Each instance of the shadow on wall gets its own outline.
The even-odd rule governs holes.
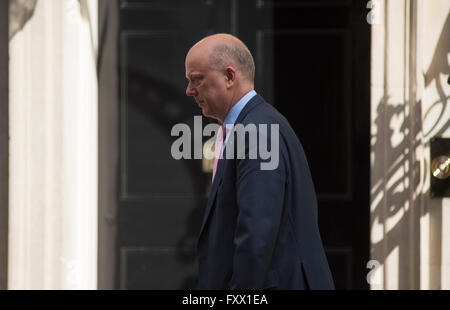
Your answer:
[[[437,105],[441,105],[440,113],[437,119],[434,123],[424,134],[424,136],[428,136],[436,127],[444,115],[450,96],[445,94],[443,86],[440,79],[440,75],[449,76],[450,74],[449,57],[450,51],[450,14],[448,14],[440,37],[437,44],[430,66],[424,75],[425,83],[425,87],[427,87],[435,80],[437,93],[439,94],[439,101],[435,102],[426,112],[424,116],[424,122],[426,122],[426,118],[429,116],[429,112],[434,109]],[[439,136],[443,134],[450,126],[450,118],[445,124],[440,127],[434,135]]]
[[[415,155],[415,149],[421,146],[421,142],[417,137],[421,130],[421,102],[415,102],[413,107],[416,118],[413,125],[410,124],[409,119],[405,114],[405,103],[395,104],[389,102],[389,97],[385,96],[378,105],[375,123],[378,129],[375,142],[372,142],[372,148],[378,150],[375,154],[372,165],[371,170],[375,177],[371,191],[372,201],[376,203],[372,208],[370,223],[372,229],[383,229],[382,238],[377,240],[372,240],[372,255],[381,265],[385,265],[385,260],[396,248],[398,252],[398,262],[404,266],[398,269],[398,288],[407,288],[412,279],[409,278],[411,267],[417,270],[413,274],[418,274],[420,262],[415,260],[413,266],[403,267],[411,261],[411,255],[417,258],[419,248],[411,249],[410,244],[399,241],[410,238],[417,244],[420,239],[419,231],[416,229],[411,232],[415,235],[410,236],[409,223],[413,220],[415,228],[419,218],[416,214],[411,214],[412,210],[420,210],[420,196],[412,201],[410,191],[420,186],[421,169],[419,160],[413,159],[413,167],[407,168],[411,157],[410,151]],[[386,226],[399,215],[400,219],[391,228]],[[413,149],[409,150],[411,138],[414,142]],[[386,127],[389,127],[389,132],[385,134]],[[426,168],[423,175],[428,175]],[[403,122],[397,121],[403,118]],[[426,163],[424,168],[428,167]]]
[[[37,0],[10,0],[9,12],[10,16],[9,35],[9,41],[13,38],[16,33],[23,29],[26,24],[32,17],[36,8]]]
[[[409,288],[412,282],[415,288],[420,288],[420,232],[419,228],[421,216],[428,214],[430,218],[430,238],[429,242],[430,260],[430,288],[438,290],[441,286],[442,220],[442,200],[429,200],[424,209],[421,204],[423,196],[428,197],[430,192],[422,193],[420,188],[429,176],[429,163],[420,161],[416,156],[416,150],[422,147],[423,142],[428,144],[432,136],[440,136],[450,127],[450,120],[443,119],[450,96],[446,95],[440,81],[440,75],[446,75],[450,74],[447,57],[450,52],[450,15],[448,15],[437,45],[429,68],[425,74],[425,86],[429,86],[434,79],[439,99],[424,112],[422,122],[422,101],[411,103],[411,111],[415,117],[412,122],[406,109],[409,103],[394,103],[389,101],[389,94],[385,93],[378,105],[375,123],[377,130],[377,135],[372,138],[372,148],[376,150],[373,160],[371,170],[375,177],[371,190],[372,201],[376,204],[372,207],[372,213],[370,223],[372,229],[384,229],[381,240],[372,240],[372,255],[381,265],[385,264],[386,258],[392,254],[394,250],[398,250],[398,288]],[[440,115],[434,120],[430,121],[426,119],[437,106],[440,106]],[[396,217],[399,218],[391,229],[388,224],[394,222]],[[382,257],[378,257],[376,253],[382,253]],[[411,159],[414,164],[409,168]],[[420,136],[423,131],[423,141]],[[414,199],[412,193],[417,193]]]

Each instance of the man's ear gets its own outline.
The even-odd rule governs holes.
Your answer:
[[[236,72],[234,68],[230,66],[225,68],[225,76],[227,84],[230,87],[235,83],[236,79]]]

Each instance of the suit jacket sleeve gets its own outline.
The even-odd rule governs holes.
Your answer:
[[[250,148],[246,139],[245,158],[236,160],[236,183],[238,214],[234,240],[233,272],[230,285],[230,289],[263,289],[264,281],[268,271],[273,253],[279,228],[282,213],[285,190],[285,183],[286,177],[285,164],[280,152],[278,168],[271,170],[261,170],[261,163],[269,160],[262,160],[258,155],[258,159],[249,159],[249,152]],[[270,147],[270,132],[267,136],[268,144]],[[281,140],[279,150],[282,151]]]

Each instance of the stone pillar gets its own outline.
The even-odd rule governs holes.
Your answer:
[[[8,289],[97,289],[97,169],[98,165],[97,154],[98,145],[97,124],[97,0],[38,0],[32,16],[15,32],[9,43],[10,61],[10,121],[9,238],[9,256]],[[17,24],[12,19],[9,26]]]
[[[8,92],[8,1],[0,1],[0,290],[7,289],[7,274],[8,240],[8,170],[9,147]]]
[[[371,256],[373,260],[368,278],[372,289],[449,289],[450,224],[449,199],[431,199],[429,195],[430,168],[429,141],[434,136],[450,137],[449,127],[450,111],[448,104],[450,89],[446,82],[448,75],[449,27],[448,14],[450,3],[445,0],[428,1],[420,0],[401,1],[393,0],[371,1],[375,6],[370,13],[377,15],[372,18],[371,100]],[[440,106],[442,112],[435,112]]]

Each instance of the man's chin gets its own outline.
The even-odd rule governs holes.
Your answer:
[[[208,112],[204,107],[201,108],[203,116],[207,117],[211,117]]]
[[[206,107],[201,107],[202,111],[202,115],[205,117],[206,117],[218,120],[217,117],[214,116],[210,114],[210,112],[206,109],[204,108]]]

